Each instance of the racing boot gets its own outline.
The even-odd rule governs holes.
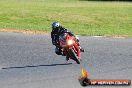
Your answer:
[[[84,50],[80,45],[79,47],[81,52],[84,52]]]
[[[56,46],[55,51],[56,54],[58,55],[62,55],[62,51],[61,48]]]

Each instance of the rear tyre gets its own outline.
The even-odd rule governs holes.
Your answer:
[[[73,57],[77,64],[80,64],[80,60],[77,55],[74,51],[73,49],[70,50],[71,56],[72,57]]]

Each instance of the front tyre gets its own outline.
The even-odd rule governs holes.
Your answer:
[[[80,60],[77,55],[72,48],[70,51],[71,57],[75,60],[77,64],[80,64]]]

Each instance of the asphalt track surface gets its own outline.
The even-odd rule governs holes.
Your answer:
[[[102,37],[104,38],[86,37],[80,37],[81,45],[85,50],[85,52],[81,54],[82,61],[80,65],[76,64],[76,62],[72,61],[66,62],[65,57],[61,56],[57,56],[54,52],[55,47],[51,44],[51,40],[49,35],[31,35],[16,33],[7,33],[1,32],[0,35],[0,88],[82,88],[78,81],[78,77],[81,76],[81,68],[84,67],[89,73],[89,78],[92,79],[128,79],[132,80],[132,39],[130,38],[125,39],[123,38],[108,38]],[[87,88],[96,88],[99,86],[90,86]],[[113,86],[111,87],[107,87],[110,88],[118,88]],[[102,86],[98,88],[107,88]],[[124,87],[120,87],[122,88],[126,88],[125,85]],[[132,86],[129,86],[128,88],[132,87]]]

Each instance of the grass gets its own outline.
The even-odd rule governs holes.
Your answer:
[[[87,35],[91,36],[95,35],[108,36],[127,36],[132,37],[132,3],[130,2],[92,2],[88,1],[68,0],[0,0],[0,29],[5,29],[30,30],[35,30],[40,31],[51,32],[51,23],[54,21],[58,21],[65,27],[69,29],[76,34],[83,35]]]

